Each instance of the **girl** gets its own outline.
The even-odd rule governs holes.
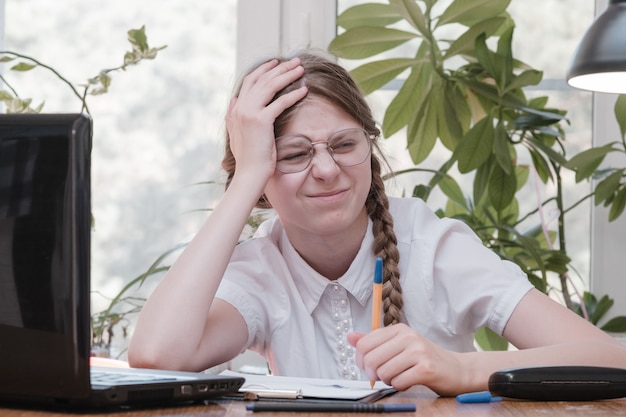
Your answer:
[[[381,172],[381,157],[377,142],[380,134],[367,103],[347,71],[320,54],[302,53],[291,59],[273,59],[258,66],[245,77],[230,105],[226,117],[227,137],[223,167],[228,174],[226,192],[214,211],[147,301],[140,315],[127,353],[131,366],[199,371],[229,360],[247,348],[265,355],[274,374],[288,376],[381,380],[400,390],[422,383],[443,396],[487,389],[488,377],[495,371],[508,367],[575,364],[626,367],[626,350],[609,336],[533,288],[519,268],[493,254],[462,222],[437,218],[420,199],[386,197]],[[372,279],[376,256],[383,257],[383,306],[385,327],[371,332]],[[474,352],[473,333],[485,325],[509,340],[519,350],[502,352]],[[253,208],[273,208],[277,216],[263,223],[253,238],[238,245],[239,237]]]

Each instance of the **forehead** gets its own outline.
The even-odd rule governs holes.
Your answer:
[[[300,104],[298,108],[293,114],[280,135],[286,135],[297,134],[304,135],[313,139],[325,139],[331,134],[339,130],[350,128],[361,128],[360,124],[340,108],[327,100],[318,96],[310,95]]]

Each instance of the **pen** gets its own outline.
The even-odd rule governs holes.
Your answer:
[[[382,297],[382,282],[383,262],[381,257],[376,257],[373,287],[373,293],[372,297],[373,301],[372,312],[372,331],[380,328],[381,315]],[[373,388],[376,381],[370,381],[370,387]]]
[[[368,413],[407,412],[416,412],[416,405],[408,403],[384,404],[373,404],[357,402],[353,403],[311,403],[285,402],[283,403],[253,403],[246,405],[246,410],[256,412],[260,412],[264,411],[271,412],[355,412]]]

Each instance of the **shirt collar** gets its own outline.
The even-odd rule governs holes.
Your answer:
[[[288,239],[286,233],[283,228],[280,240],[280,250],[290,271],[292,279],[310,315],[320,302],[321,297],[328,285],[338,283],[358,301],[362,306],[366,305],[371,295],[375,260],[372,250],[373,243],[372,226],[371,220],[368,219],[368,228],[356,257],[345,274],[335,281],[330,281],[308,265],[297,252]]]

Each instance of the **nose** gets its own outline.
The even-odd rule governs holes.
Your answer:
[[[328,147],[327,143],[314,143],[314,153],[311,162],[311,171],[314,177],[322,179],[334,176],[339,172],[340,168],[333,158]]]

